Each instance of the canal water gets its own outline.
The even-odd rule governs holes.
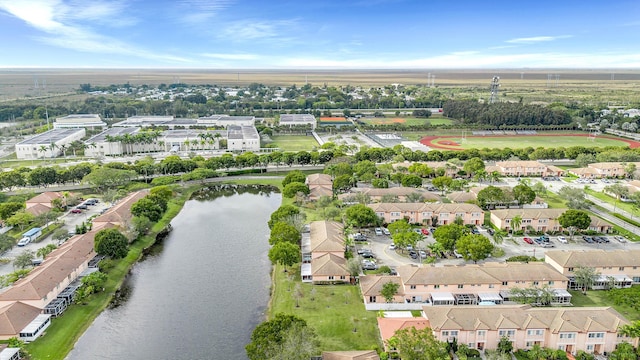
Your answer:
[[[281,195],[254,188],[250,190],[200,193],[186,203],[182,211],[172,221],[173,231],[152,253],[134,267],[127,283],[128,297],[118,306],[104,311],[79,340],[67,359],[74,360],[101,359],[246,359],[244,347],[249,341],[252,330],[262,321],[269,297],[270,277],[270,263],[267,256],[269,246],[267,222],[271,213],[281,204]]]

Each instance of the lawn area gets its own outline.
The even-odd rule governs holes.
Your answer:
[[[631,214],[636,215],[640,215],[636,209],[634,208],[632,204],[620,201],[616,201],[616,199],[604,193],[595,191],[590,189],[585,189],[586,193],[600,200],[615,206],[620,209],[624,210]],[[640,219],[631,219],[633,220],[640,221]]]
[[[293,314],[306,320],[319,336],[321,350],[362,350],[373,349],[381,346],[375,312],[366,311],[360,294],[359,287],[352,285],[315,285],[300,282],[300,269],[298,264],[285,273],[281,265],[276,265],[272,274],[274,285],[272,289],[270,304],[270,315],[281,313]],[[296,291],[296,286],[300,286],[301,294],[297,301],[294,295]],[[293,274],[293,281],[288,278],[289,274]]]
[[[547,203],[549,206],[549,208],[566,208],[566,204],[564,200],[558,195],[550,191],[547,191],[545,195],[541,196]]]
[[[453,124],[453,119],[445,118],[441,116],[426,118],[406,117],[396,117],[374,118],[363,118],[359,120],[369,125],[389,125],[393,124],[416,125],[422,125],[426,123],[433,125],[448,125]]]
[[[572,296],[571,302],[576,307],[610,306],[631,321],[640,320],[640,313],[627,306],[614,305],[612,301],[607,298],[605,290],[596,290],[588,291],[586,296],[580,291],[569,290]]]
[[[629,147],[629,143],[622,139],[618,139],[611,137],[597,137],[594,141],[585,136],[560,135],[510,136],[471,136],[469,132],[463,141],[460,136],[436,138],[429,141],[437,148],[439,144],[443,148],[455,150],[455,149],[492,148],[523,148],[530,147],[534,148],[543,147],[549,147],[551,143],[555,147],[570,147],[574,146],[595,147],[618,146]]]
[[[280,135],[278,136],[272,136],[273,143],[279,148],[284,151],[309,151],[311,150],[319,145],[313,136],[309,136],[293,135],[290,136],[286,135]]]

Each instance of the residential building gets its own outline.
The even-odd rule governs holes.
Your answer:
[[[568,209],[556,208],[518,208],[516,209],[506,209],[492,210],[490,219],[492,224],[501,229],[508,231],[516,231],[525,230],[530,227],[539,232],[559,232],[564,230],[557,219]],[[605,221],[595,216],[591,216],[592,221],[589,230],[596,231],[602,233],[608,233],[612,231],[613,226]],[[513,229],[511,226],[511,221],[518,216],[521,218],[520,229]]]
[[[116,203],[105,213],[93,219],[94,228],[109,224],[126,229],[131,225],[130,222],[132,218],[131,211],[131,206],[136,202],[148,194],[148,190],[142,190],[130,194]]]
[[[553,304],[570,304],[571,295],[566,291],[569,281],[567,277],[561,274],[548,264],[542,263],[490,263],[470,264],[458,266],[402,266],[397,268],[398,276],[389,276],[369,275],[360,277],[361,290],[367,310],[416,310],[426,303],[434,306],[449,305],[475,305],[483,302],[497,304],[513,301],[512,288],[548,288],[554,292]],[[400,286],[397,294],[389,304],[381,294],[382,285],[388,281],[398,282]]]
[[[553,176],[562,176],[565,171],[555,166],[546,165],[537,161],[499,161],[501,162],[496,162],[495,167],[491,167],[487,172],[498,171],[503,176],[531,177],[534,176],[540,177]]]
[[[614,250],[610,251],[600,250],[579,250],[573,251],[563,250],[545,251],[545,261],[563,275],[569,278],[569,283],[568,287],[574,289],[578,288],[575,279],[575,271],[580,267],[589,267],[594,268],[595,272],[599,275],[593,287],[595,289],[606,289],[612,286],[619,287],[627,287],[640,284],[640,250],[634,249],[628,250]]]
[[[629,164],[635,164],[636,168],[640,168],[640,162],[631,162],[627,163],[623,162],[601,162],[589,164],[587,167],[568,170],[572,173],[582,178],[622,178],[627,177],[627,168]]]
[[[451,177],[456,177],[459,171],[462,170],[462,166],[445,161],[439,162],[431,161],[433,162],[415,162],[403,161],[405,162],[395,163],[391,165],[396,170],[404,169],[408,169],[412,164],[417,163],[424,164],[435,171],[434,175],[439,176],[440,174]]]
[[[57,118],[53,124],[53,129],[72,128],[105,128],[107,125],[102,119],[99,114],[72,114],[64,117]]]
[[[393,187],[389,188],[352,188],[350,193],[341,194],[337,197],[343,201],[347,201],[361,194],[369,198],[371,202],[378,202],[382,201],[384,197],[396,197],[398,202],[407,202],[408,197],[415,196],[420,196],[422,200],[416,202],[438,202],[442,200],[438,195],[420,188],[402,187]]]
[[[42,309],[25,303],[20,301],[10,301],[0,304],[0,340],[6,340],[13,337],[19,336],[20,331],[32,322],[42,311]]]
[[[310,192],[309,199],[314,201],[318,199],[323,196],[333,197],[333,182],[331,176],[327,174],[315,173],[317,174],[311,174],[306,177],[305,183],[309,188]]]
[[[344,256],[345,248],[344,229],[341,223],[330,221],[316,221],[309,224],[309,237],[303,235],[301,247],[302,253],[301,278],[303,282],[311,282],[319,284],[328,283],[346,283],[351,281],[350,276]]]
[[[71,128],[67,129],[54,129],[37,135],[31,138],[19,142],[15,145],[16,157],[19,159],[40,159],[57,157],[63,154],[63,150],[70,144],[75,141],[81,140],[85,135],[87,131],[83,128]]]
[[[260,137],[254,125],[249,126],[229,125],[225,127],[228,129],[227,149],[233,151],[247,151],[256,152],[260,150]]]
[[[441,341],[451,341],[455,338],[458,344],[465,344],[471,348],[480,350],[495,349],[503,335],[512,341],[513,349],[530,349],[535,345],[564,351],[575,354],[580,350],[595,354],[609,353],[614,350],[617,344],[624,341],[636,346],[638,339],[618,337],[618,328],[630,323],[620,314],[611,307],[588,307],[566,308],[532,307],[528,305],[518,305],[516,306],[484,306],[480,311],[478,306],[423,307],[423,313],[437,339]]]
[[[453,223],[457,218],[461,218],[464,225],[482,225],[484,221],[484,211],[475,204],[455,203],[374,203],[368,205],[386,224],[401,219],[406,219],[411,223],[419,223],[427,225],[445,225]]]
[[[36,216],[50,211],[54,208],[52,201],[59,199],[64,200],[64,195],[60,192],[44,192],[26,201],[25,210],[30,213]]]
[[[317,122],[315,116],[311,114],[280,114],[279,125],[284,126],[288,126],[290,127],[298,125],[309,125],[313,129],[315,129]]]
[[[412,317],[411,313],[403,314],[405,312],[399,312],[401,316],[395,317],[393,312],[387,312],[384,317],[378,317],[377,319],[379,332],[386,352],[395,351],[388,346],[387,341],[395,335],[397,331],[407,329],[414,328],[417,330],[422,330],[429,327],[429,321],[423,317]]]
[[[458,192],[453,192],[448,194],[446,197],[451,201],[454,203],[471,203],[476,201],[477,199],[477,194],[473,192],[469,191],[456,191]]]

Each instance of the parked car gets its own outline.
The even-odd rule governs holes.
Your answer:
[[[414,250],[413,249],[412,245],[407,245],[406,248],[406,250],[410,251]]]
[[[477,228],[477,226],[476,228],[475,226],[471,228],[471,233],[474,234],[480,234],[480,232]]]
[[[492,237],[495,234],[495,230],[491,228],[487,228],[487,233],[491,235]]]
[[[390,244],[389,246],[389,250],[395,250],[396,248],[395,244]]]
[[[398,275],[397,270],[394,268],[390,268],[389,276],[390,275]]]
[[[23,237],[17,244],[17,246],[22,247],[27,245],[31,242],[31,238],[29,237]]]
[[[461,255],[458,251],[457,253],[457,250],[454,250],[454,256],[457,258],[463,258],[462,253]]]
[[[525,242],[528,244],[532,244],[534,243],[532,239],[528,237],[524,237],[523,240]]]
[[[376,264],[370,261],[363,261],[362,264],[362,268],[365,270],[375,270],[378,268]]]
[[[364,234],[360,233],[356,233],[352,235],[354,241],[366,241],[367,239],[367,238]]]
[[[541,247],[546,248],[551,248],[556,247],[553,244],[544,242],[541,245]]]
[[[626,243],[627,241],[624,237],[620,236],[616,236],[614,237],[618,242],[622,243]]]
[[[588,243],[594,243],[594,241],[592,237],[590,236],[583,236],[583,240]]]
[[[566,237],[562,236],[558,236],[557,240],[561,243],[565,243],[565,244],[569,242],[567,240]]]
[[[360,255],[364,258],[375,258],[375,255],[369,250],[367,250]]]
[[[413,259],[417,259],[419,255],[417,252],[412,250],[412,251],[409,252],[410,257]]]
[[[427,253],[425,251],[421,250],[418,252],[420,257],[422,258],[426,258],[427,257]]]
[[[379,236],[383,235],[382,230],[382,229],[378,227],[376,228],[375,229],[375,233],[378,237]]]
[[[421,231],[422,234],[426,236],[429,235],[429,231],[425,228],[422,228]]]
[[[71,213],[78,214],[78,213],[82,213],[82,210],[77,208],[75,208],[71,210]]]
[[[76,206],[76,209],[80,209],[84,210],[88,209],[88,206],[84,204],[83,204]]]
[[[386,228],[382,228],[382,231],[384,235],[391,235],[390,231]]]

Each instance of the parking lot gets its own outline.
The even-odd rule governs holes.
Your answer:
[[[101,202],[91,206],[87,206],[87,210],[83,210],[79,213],[73,213],[69,210],[58,218],[58,221],[62,221],[64,224],[62,228],[66,229],[68,231],[75,231],[76,225],[78,225],[89,220],[94,215],[100,214],[109,207],[109,205]],[[6,275],[16,270],[12,263],[15,257],[27,250],[33,251],[34,254],[41,248],[53,243],[52,235],[50,235],[45,238],[37,242],[31,242],[25,246],[20,247],[16,246],[1,255],[2,258],[11,260],[6,264],[0,264],[0,275]]]
[[[511,257],[521,255],[532,256],[543,259],[546,251],[553,250],[592,250],[596,249],[609,250],[616,250],[638,248],[639,244],[626,241],[621,242],[612,236],[605,236],[609,242],[596,242],[588,243],[578,234],[571,239],[564,235],[566,243],[560,242],[557,236],[551,236],[546,246],[535,241],[537,236],[518,236],[505,238],[502,244],[496,245],[504,250],[505,255],[498,258],[490,257],[483,262],[494,261],[502,262]],[[377,267],[385,265],[393,268],[398,266],[411,264],[416,265],[427,262],[422,258],[413,259],[409,255],[409,251],[400,249],[391,250],[390,246],[393,242],[390,235],[376,235],[373,229],[362,232],[366,237],[367,241],[355,241],[356,249],[372,255],[364,260],[368,262],[375,263]],[[415,251],[425,250],[428,255],[428,245],[436,242],[430,231],[429,234],[416,244]],[[434,265],[460,265],[468,262],[452,255],[450,258],[437,260]],[[477,228],[481,234],[493,240],[485,229]],[[534,244],[529,244],[523,239],[529,237]]]

